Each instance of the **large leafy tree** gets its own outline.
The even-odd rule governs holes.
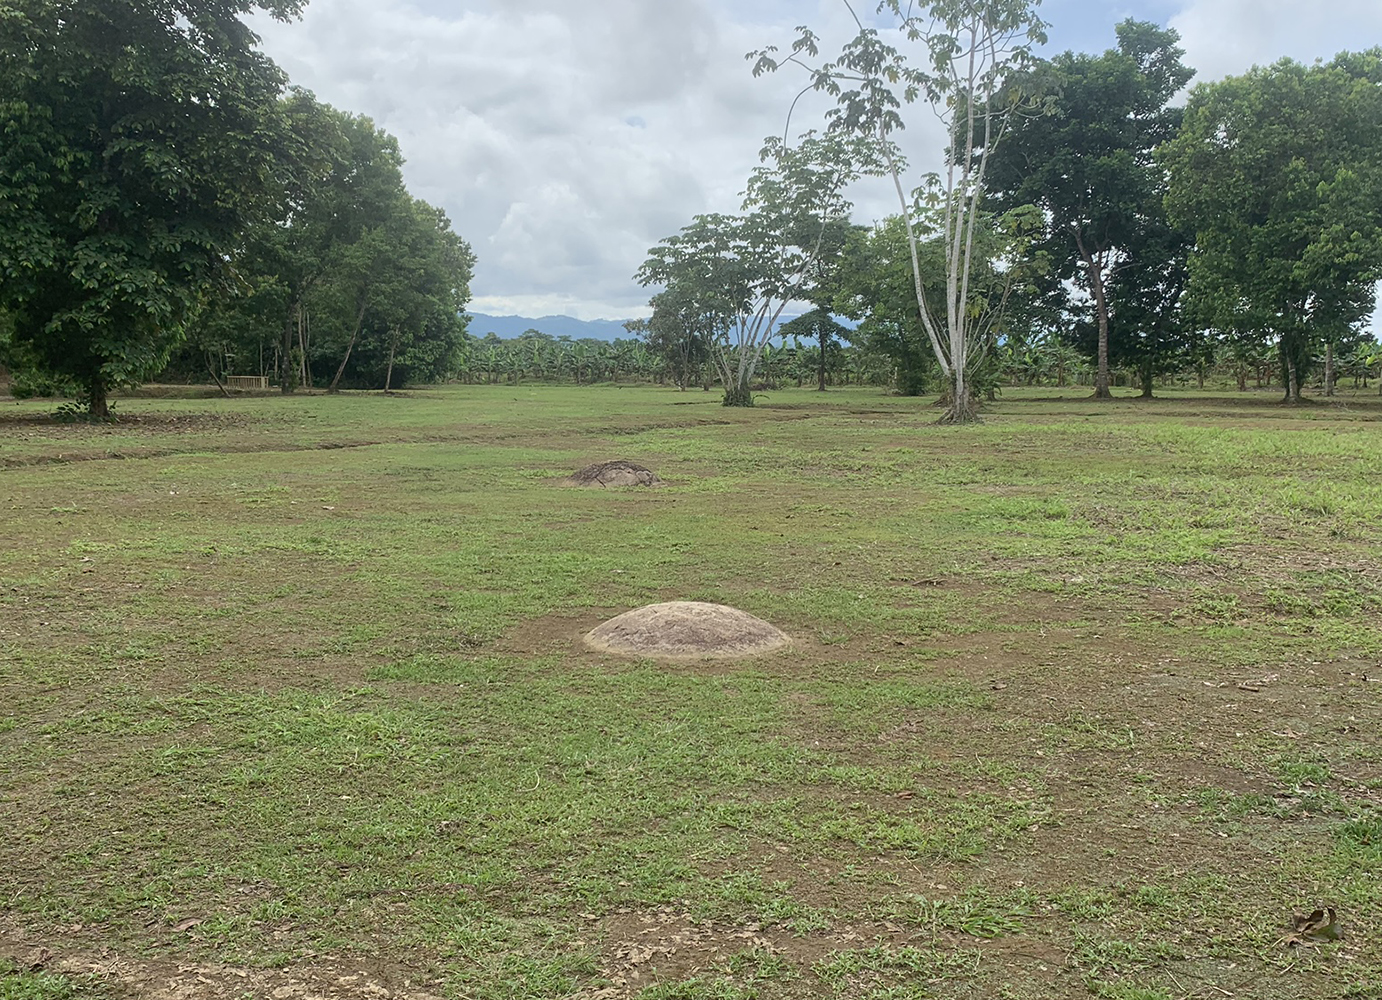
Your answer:
[[[281,72],[255,48],[256,38],[240,18],[256,8],[283,19],[297,14],[301,0],[0,0],[0,302],[14,317],[13,341],[31,362],[83,384],[92,416],[108,417],[107,395],[111,387],[139,380],[162,367],[203,293],[226,274],[226,260],[247,224],[271,212],[276,169],[295,144],[279,99],[286,82]]]
[[[462,312],[468,300],[474,257],[469,246],[452,231],[446,213],[420,200],[410,198],[383,230],[388,234],[388,253],[376,264],[369,283],[368,308],[374,326],[382,335],[374,339],[378,351],[385,357],[383,387],[386,392],[392,388],[400,366],[405,380],[416,372],[437,376],[445,371],[465,334],[466,319]]]
[[[710,361],[717,320],[716,313],[704,311],[702,302],[685,288],[674,286],[652,297],[650,301],[653,311],[649,319],[633,321],[625,325],[629,332],[643,339],[652,353],[663,362],[674,383],[683,391],[699,377],[706,364]],[[581,367],[576,365],[577,383],[581,381]]]
[[[1096,393],[1101,376],[1106,383],[1110,364],[1138,371],[1144,398],[1152,398],[1155,379],[1182,368],[1206,348],[1207,341],[1188,306],[1189,258],[1193,248],[1193,234],[1169,224],[1159,203],[1153,203],[1127,234],[1123,248],[1125,257],[1104,280],[1105,312],[1101,321],[1092,301],[1073,313],[1078,318],[1066,338],[1095,362]]]
[[[1358,327],[1373,310],[1375,285],[1382,273],[1382,48],[1309,66],[1287,60],[1193,90],[1180,134],[1163,150],[1162,159],[1171,176],[1166,203],[1172,219],[1198,233],[1191,263],[1191,299],[1204,323],[1241,338],[1270,334],[1276,340],[1286,375],[1288,400],[1297,401],[1319,342],[1334,342]]]
[[[394,358],[404,378],[437,378],[448,374],[464,336],[464,308],[473,261],[471,250],[452,230],[444,213],[408,195],[402,179],[402,157],[395,139],[369,120],[318,103],[308,92],[294,90],[283,103],[303,152],[279,172],[282,195],[278,213],[250,227],[232,263],[240,286],[208,305],[191,328],[195,348],[221,345],[242,358],[269,355],[258,367],[261,373],[275,361],[284,393],[321,375],[333,391],[343,385],[390,385]]]
[[[299,333],[306,329],[309,306],[320,303],[323,291],[333,311],[331,329],[337,333],[326,346],[340,361],[337,371],[343,370],[361,330],[374,285],[390,252],[391,227],[406,226],[410,201],[402,179],[403,159],[396,140],[366,117],[345,113],[317,102],[308,92],[294,91],[284,106],[305,149],[296,164],[280,173],[282,196],[280,212],[250,228],[235,265],[257,289],[267,284],[278,294],[279,370],[281,391],[290,393],[305,374],[303,360],[312,352]]]
[[[749,177],[741,215],[711,214],[696,217],[691,224],[651,249],[636,278],[644,285],[659,285],[692,302],[712,340],[714,362],[724,384],[726,406],[753,406],[752,381],[788,304],[811,299],[820,284],[823,258],[838,252],[849,229],[846,189],[857,177],[883,169],[875,146],[850,134],[807,134],[792,145],[770,138],[763,151],[764,164]]]
[[[1175,280],[1174,231],[1162,220],[1163,176],[1153,152],[1177,133],[1182,111],[1168,104],[1194,74],[1182,62],[1177,32],[1130,19],[1117,26],[1118,47],[1098,55],[1064,53],[1010,81],[1020,93],[1040,92],[1047,95],[1043,114],[1019,115],[989,164],[988,182],[997,200],[1009,206],[1036,205],[1043,211],[1045,233],[1041,243],[1052,261],[1056,289],[1063,292],[1071,281],[1090,302],[1094,332],[1092,352],[1097,360],[1095,397],[1110,398],[1110,339],[1113,323],[1115,283],[1126,308],[1120,327],[1132,340],[1120,353],[1156,367],[1150,347],[1160,342],[1166,331],[1151,335],[1139,324],[1148,318],[1143,294]]]

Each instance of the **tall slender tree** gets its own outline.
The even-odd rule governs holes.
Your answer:
[[[889,15],[906,46],[920,48],[918,65],[900,48],[885,43],[879,30],[855,18],[860,31],[834,61],[816,65],[820,38],[807,27],[800,28],[790,56],[781,59],[774,47],[750,54],[756,74],[777,70],[785,61],[807,68],[814,88],[838,99],[829,116],[832,130],[873,137],[893,181],[912,256],[914,292],[921,322],[947,383],[950,402],[942,421],[963,424],[978,420],[970,380],[982,366],[997,318],[975,312],[970,283],[985,261],[978,245],[989,160],[1031,98],[1009,84],[1009,78],[1031,63],[1033,47],[1045,42],[1044,23],[1036,13],[1041,0],[933,0],[929,3],[883,0],[878,10]],[[919,248],[929,235],[915,228],[915,196],[904,179],[907,169],[892,140],[904,127],[903,108],[924,97],[943,124],[950,141],[943,172],[922,177],[922,198],[935,210],[945,251],[945,288],[940,303],[926,289]],[[1006,297],[989,305],[1006,305]]]

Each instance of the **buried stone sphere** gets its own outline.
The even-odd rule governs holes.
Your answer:
[[[791,642],[788,636],[767,622],[741,610],[721,605],[699,602],[669,602],[645,607],[619,615],[586,634],[585,643],[596,650],[630,656],[678,659],[714,658],[741,658],[764,654],[783,648]]]
[[[648,487],[660,484],[661,480],[653,471],[635,463],[622,460],[615,460],[587,466],[566,479],[566,483],[573,486],[601,488],[642,486]]]

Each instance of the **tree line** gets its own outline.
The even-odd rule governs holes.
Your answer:
[[[1233,371],[1240,387],[1264,377],[1280,382],[1293,402],[1313,379],[1330,392],[1340,377],[1367,378],[1379,351],[1365,330],[1382,272],[1382,48],[1305,65],[1286,60],[1181,94],[1194,77],[1174,31],[1134,20],[1118,25],[1115,49],[1037,58],[1045,35],[1036,0],[885,0],[832,59],[810,27],[800,28],[789,49],[751,52],[755,74],[795,69],[835,104],[816,130],[767,140],[738,213],[701,215],[651,249],[636,279],[657,291],[626,346],[470,338],[464,313],[475,256],[440,211],[406,192],[398,143],[368,119],[322,105],[259,52],[243,17],[255,9],[283,19],[300,13],[300,0],[7,0],[0,28],[0,362],[29,388],[79,392],[92,416],[107,416],[109,391],[164,372],[177,377],[273,376],[285,393],[304,385],[335,389],[443,379],[653,379],[685,386],[719,383],[727,405],[751,405],[760,385],[889,381],[906,394],[940,389],[948,421],[974,420],[976,398],[1023,379],[1080,382],[1087,365],[1098,398],[1120,377],[1150,393],[1157,379]],[[921,107],[940,118],[949,142],[940,172],[918,175],[896,141]],[[853,222],[849,191],[863,177],[883,178],[897,193],[898,212],[871,226]]]
[[[93,417],[109,417],[108,393],[171,369],[200,370],[222,384],[225,374],[275,373],[284,393],[300,386],[382,385],[446,374],[462,341],[474,256],[442,211],[407,193],[398,143],[367,118],[333,109],[297,87],[261,52],[243,17],[256,9],[283,20],[300,13],[300,0],[8,0],[0,11],[0,107],[6,141],[0,145],[0,360],[21,384],[79,394]]]
[[[456,353],[449,378],[469,385],[555,384],[575,385],[648,384],[709,392],[721,384],[721,375],[707,354],[687,356],[682,342],[660,338],[649,319],[626,323],[630,336],[610,341],[556,337],[532,328],[515,338],[502,339],[492,332],[479,339],[468,334]],[[815,310],[779,326],[782,336],[764,349],[750,390],[757,394],[784,388],[895,387],[905,373],[888,350],[879,347],[864,335]],[[1061,337],[1047,335],[1032,339],[1003,338],[991,354],[985,389],[995,395],[1010,387],[1093,388],[1098,380],[1095,360]],[[1206,344],[1214,349],[1187,356],[1183,365],[1158,375],[1159,382],[1179,388],[1261,390],[1277,384],[1282,374],[1278,352],[1264,344],[1248,351],[1242,342]],[[1352,389],[1369,389],[1375,380],[1382,384],[1382,346],[1364,344],[1336,357],[1335,380]],[[1140,365],[1113,364],[1109,382],[1151,393]],[[1329,392],[1320,369],[1312,382],[1320,393]]]
[[[1174,30],[1130,19],[1117,26],[1117,46],[1100,54],[1035,55],[1046,39],[1036,0],[884,0],[832,60],[821,56],[821,38],[803,26],[786,52],[772,46],[750,54],[756,74],[797,69],[809,88],[836,99],[820,131],[807,131],[798,143],[769,139],[738,216],[701,216],[651,249],[638,279],[661,290],[651,299],[653,335],[676,357],[711,357],[722,372],[726,405],[752,405],[747,385],[787,301],[813,305],[821,346],[839,336],[892,358],[899,391],[942,390],[949,421],[975,420],[974,399],[1010,379],[1015,360],[1074,350],[1093,367],[1094,396],[1108,399],[1116,371],[1127,370],[1149,396],[1156,379],[1188,371],[1236,367],[1239,385],[1266,369],[1295,403],[1316,370],[1326,393],[1347,370],[1364,379],[1379,349],[1367,330],[1382,269],[1382,48],[1306,65],[1287,60],[1191,89],[1185,106],[1174,103],[1193,78]],[[950,139],[941,172],[916,176],[896,144],[919,104],[940,118]],[[852,224],[847,196],[851,183],[867,174],[887,178],[898,195],[898,213],[870,227]],[[832,313],[856,321],[852,332],[823,325]]]

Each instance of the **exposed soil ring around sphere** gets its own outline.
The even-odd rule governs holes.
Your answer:
[[[658,485],[661,481],[653,471],[635,463],[622,460],[615,460],[587,466],[575,473],[565,481],[568,485],[599,488],[640,486],[647,487]]]
[[[677,659],[715,658],[722,659],[758,656],[783,648],[790,643],[789,637],[771,624],[746,612],[728,606],[699,602],[670,602],[652,605],[621,614],[586,634],[585,643],[596,650],[629,656]]]

